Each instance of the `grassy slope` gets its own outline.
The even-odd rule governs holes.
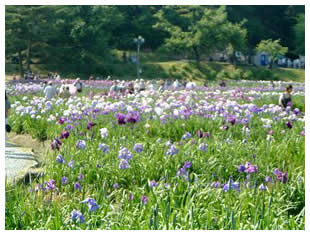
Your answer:
[[[214,79],[214,76],[223,70],[230,72],[234,72],[236,69],[240,69],[246,72],[251,71],[255,75],[258,71],[270,72],[276,76],[278,76],[280,80],[289,81],[305,82],[305,71],[300,69],[276,68],[271,71],[269,69],[250,66],[238,66],[236,67],[228,63],[222,63],[214,62],[202,63],[199,69],[195,63],[173,61],[171,62],[166,62],[152,63],[158,65],[162,68],[169,77],[184,78],[184,77],[191,80],[202,80],[206,79],[210,80]]]
[[[171,79],[183,79],[199,81],[210,80],[214,80],[222,77],[217,76],[221,71],[225,70],[230,74],[234,73],[238,69],[244,73],[250,73],[249,78],[244,79],[263,80],[273,80],[277,79],[287,81],[305,82],[305,70],[300,69],[276,68],[270,70],[265,68],[261,68],[250,66],[238,66],[236,67],[228,63],[208,62],[202,62],[199,69],[196,63],[192,62],[182,61],[154,62],[144,63],[142,62],[142,77],[150,79],[162,78]],[[102,68],[104,68],[105,73],[123,79],[132,79],[136,77],[136,66],[133,64],[114,64],[106,65],[102,64]],[[47,65],[32,65],[32,68],[35,73],[46,74],[49,70]],[[14,65],[6,65],[7,78],[10,78],[12,73],[14,73]],[[78,75],[63,73],[59,72],[63,76],[74,77]],[[243,79],[243,77],[237,76],[237,79]],[[86,75],[80,77],[86,78]],[[227,78],[223,77],[225,79],[231,79]]]

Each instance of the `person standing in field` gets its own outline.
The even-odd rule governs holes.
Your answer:
[[[226,84],[222,79],[219,85],[221,87],[226,87]]]
[[[133,94],[135,90],[134,91],[134,86],[133,82],[130,82],[128,85],[127,90],[126,88],[126,93],[129,94]]]
[[[5,141],[7,141],[7,133],[11,131],[11,128],[9,124],[8,123],[9,110],[11,107],[9,99],[8,99],[6,91],[5,92],[5,131],[6,129],[5,136]]]
[[[158,83],[159,85],[158,91],[159,89],[159,91],[163,91],[165,87],[165,81],[162,79],[160,79]]]
[[[175,80],[173,84],[174,85],[172,85],[175,90],[179,89],[181,84],[180,84],[178,80]]]
[[[60,81],[61,79],[60,75],[57,73],[55,75],[55,79],[56,81]]]
[[[56,92],[56,90],[53,86],[51,81],[49,81],[47,86],[44,90],[45,98],[48,100],[52,99]]]
[[[292,104],[292,98],[291,93],[293,89],[292,85],[288,85],[286,88],[286,90],[284,94],[283,92],[280,96],[279,101],[279,105],[284,108],[288,107],[286,106],[291,106]]]
[[[73,85],[76,87],[78,93],[79,91],[79,93],[82,92],[82,85],[83,87],[81,80],[80,82],[80,78],[77,78]]]
[[[110,88],[110,92],[115,93],[119,91],[118,82],[117,81],[113,81],[113,84]]]

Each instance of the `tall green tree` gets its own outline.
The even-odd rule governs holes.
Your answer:
[[[6,6],[6,18],[5,22],[6,26],[6,55],[18,54],[20,71],[22,77],[24,72],[23,63],[25,57],[26,61],[26,69],[31,70],[30,65],[32,61],[32,52],[37,47],[41,48],[43,42],[47,32],[50,24],[46,23],[49,21],[49,8],[46,6]]]
[[[226,49],[228,45],[232,45],[236,49],[244,46],[244,42],[246,39],[246,31],[242,28],[241,24],[233,24],[228,21],[225,7],[213,8],[197,6],[167,6],[156,13],[159,22],[153,27],[159,28],[168,32],[171,37],[165,38],[165,46],[177,51],[186,51],[194,55],[199,66],[202,54],[209,55],[217,51],[222,51]],[[240,42],[234,39],[236,36]]]
[[[263,40],[257,45],[256,50],[256,51],[260,52],[264,52],[268,54],[269,58],[270,58],[269,67],[271,69],[275,61],[287,53],[288,49],[287,47],[283,47],[280,43],[280,39],[276,40],[273,40],[269,39],[267,40]]]
[[[112,32],[113,28],[120,24],[122,22],[123,18],[119,11],[113,6],[74,6],[70,9],[73,13],[73,19],[71,22],[71,28],[69,37],[72,41],[71,45],[75,46],[75,52],[78,59],[76,62],[77,67],[76,68],[77,72],[83,72],[90,73],[96,69],[96,64],[101,60],[106,60],[110,55],[113,43]],[[82,67],[84,71],[81,71]]]
[[[270,39],[275,40],[280,38],[283,45],[289,48],[287,55],[292,58],[296,57],[295,47],[296,43],[294,29],[296,22],[296,18],[298,14],[304,14],[305,7],[300,5],[301,6],[277,5],[268,6],[258,5],[243,5],[239,6],[227,6],[228,19],[233,22],[239,22],[246,19],[244,26],[247,30],[248,34],[247,38],[248,40],[248,49],[247,53],[250,59],[253,54],[254,54],[256,45],[262,40]]]
[[[297,24],[294,26],[296,41],[295,40],[296,45],[296,53],[301,55],[305,55],[305,14],[300,14],[297,18]]]
[[[120,6],[116,6],[124,18],[123,22],[119,25],[113,29],[114,41],[117,48],[125,50],[135,49],[136,46],[133,39],[139,35],[143,36],[146,42],[144,47],[152,50],[156,50],[163,43],[164,39],[167,35],[166,32],[159,29],[154,28],[153,25],[157,23],[157,18],[153,15],[163,7],[161,6],[147,6],[131,5],[127,6],[121,5]]]
[[[51,62],[52,57],[55,64],[55,67],[67,72],[85,74],[90,74],[96,72],[102,72],[103,68],[102,64],[110,60],[111,60],[111,51],[114,47],[113,29],[119,25],[123,20],[122,16],[115,6],[88,6],[85,5],[81,6],[59,6],[55,11],[55,19],[56,17],[54,32],[48,39],[46,56],[44,58],[44,62]]]

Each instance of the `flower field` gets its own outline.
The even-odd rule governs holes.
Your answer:
[[[48,153],[43,159],[44,174],[27,184],[6,184],[6,229],[187,229],[305,229],[305,184],[304,177],[305,161],[304,84],[293,83],[293,105],[283,110],[278,104],[278,99],[288,83],[275,81],[275,88],[262,81],[234,81],[225,88],[212,84],[208,87],[195,86],[190,89],[185,88],[158,90],[155,83],[148,82],[147,90],[132,94],[125,94],[108,92],[113,81],[93,81],[87,83],[82,93],[70,98],[56,97],[48,101],[44,97],[41,83],[7,83],[6,88],[12,106],[9,121],[13,131],[19,134],[26,133],[39,140],[47,140],[50,144]]]

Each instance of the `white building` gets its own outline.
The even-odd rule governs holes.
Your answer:
[[[253,64],[255,64],[257,66],[267,66],[269,63],[269,57],[267,53],[263,52],[258,52],[260,53],[255,53],[257,54],[253,56],[252,59]]]

